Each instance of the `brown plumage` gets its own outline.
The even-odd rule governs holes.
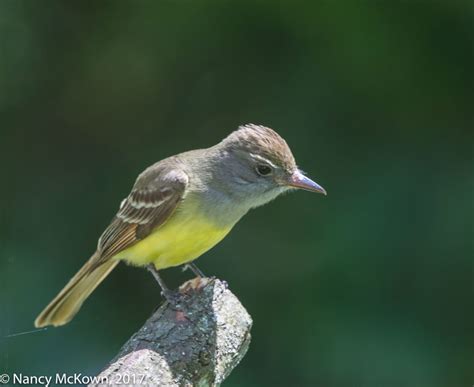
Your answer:
[[[286,141],[280,135],[270,128],[264,126],[252,124],[247,124],[239,127],[239,129],[230,134],[223,142],[229,144],[235,144],[235,147],[239,148],[248,152],[262,156],[266,158],[270,161],[288,171],[294,171],[296,167],[295,159]]]
[[[114,255],[148,236],[154,228],[165,222],[172,214],[182,197],[187,181],[187,177],[174,172],[173,165],[168,162],[155,164],[143,172],[137,180],[132,191],[127,198],[122,201],[120,208],[115,217],[99,239],[97,250],[87,262],[40,314],[35,321],[35,327],[42,327],[48,325],[60,326],[70,321],[79,310],[85,300],[120,261],[112,259]]]

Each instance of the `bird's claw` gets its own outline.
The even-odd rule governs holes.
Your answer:
[[[176,307],[178,306],[181,300],[181,294],[179,291],[175,291],[167,289],[166,290],[162,290],[161,293],[162,295],[171,306]]]

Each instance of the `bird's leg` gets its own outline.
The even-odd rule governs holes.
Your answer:
[[[174,305],[178,304],[180,296],[179,292],[169,289],[161,277],[158,271],[155,267],[154,264],[150,264],[146,266],[160,286],[162,290],[161,293],[168,302],[172,305]]]
[[[204,278],[206,277],[204,273],[198,268],[194,262],[189,262],[191,263],[187,263],[184,267],[185,270],[189,268],[197,277]]]

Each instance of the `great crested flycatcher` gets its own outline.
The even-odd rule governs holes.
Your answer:
[[[92,256],[34,321],[37,328],[49,325],[60,326],[70,321],[78,311],[84,301],[121,260],[137,266],[148,266],[166,293],[167,289],[158,274],[158,270],[189,263],[193,271],[199,275],[199,271],[192,262],[223,239],[237,222],[251,209],[267,203],[289,189],[296,188],[327,194],[322,187],[305,176],[297,167],[291,151],[284,139],[271,129],[263,126],[249,124],[240,127],[218,144],[209,148],[189,151],[162,160],[149,167],[139,175],[129,195],[122,202],[116,215],[99,239],[97,249]]]

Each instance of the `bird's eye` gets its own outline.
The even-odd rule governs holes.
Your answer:
[[[270,166],[263,164],[259,165],[256,168],[257,173],[262,176],[267,176],[271,174],[272,173],[272,169]]]

